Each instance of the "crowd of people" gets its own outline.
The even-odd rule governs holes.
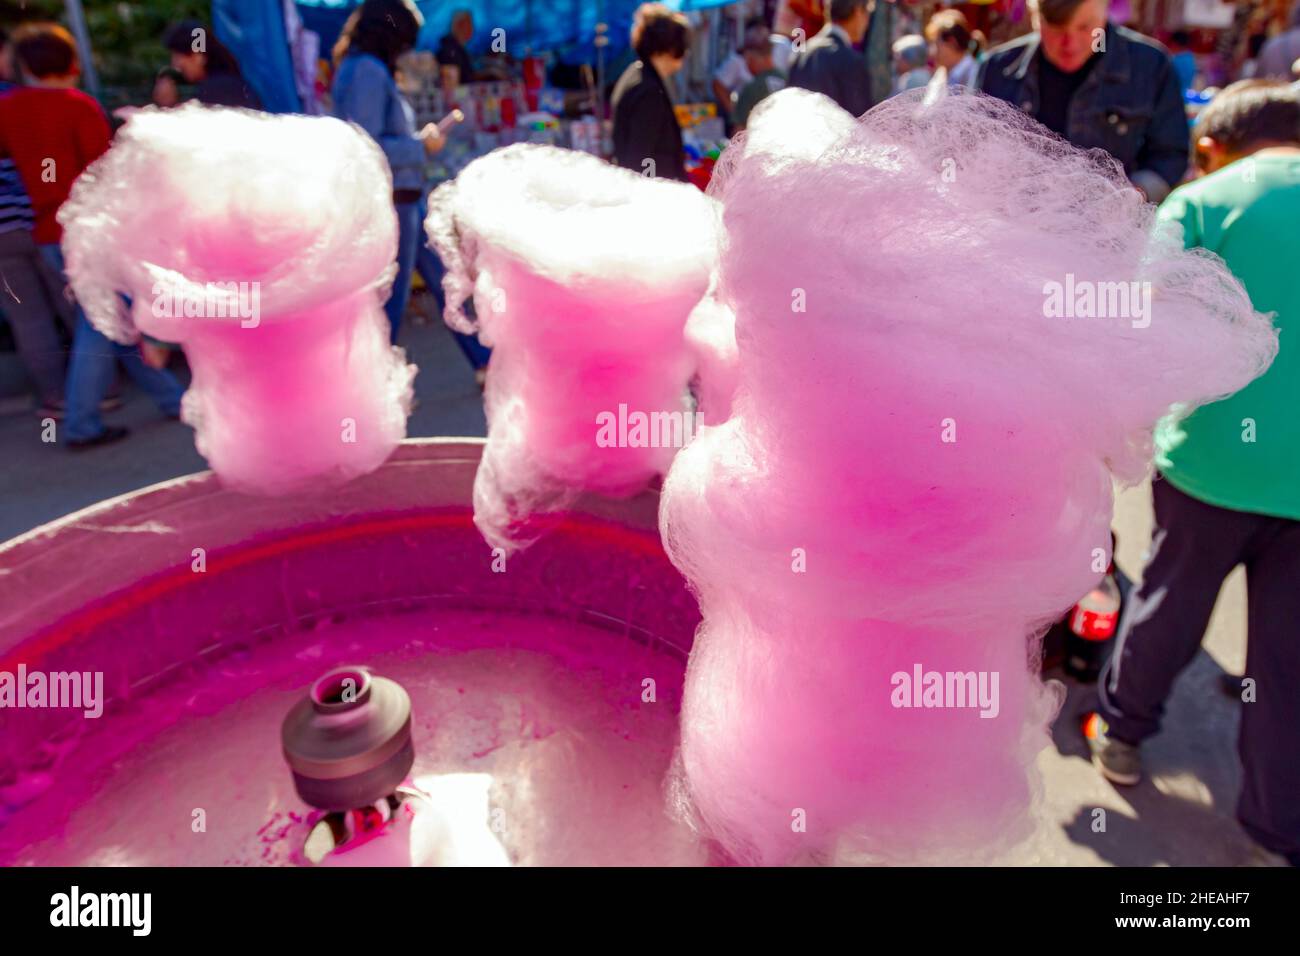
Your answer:
[[[1221,255],[1261,310],[1283,330],[1281,352],[1269,372],[1238,395],[1200,410],[1158,438],[1155,538],[1141,587],[1133,595],[1083,730],[1100,771],[1117,784],[1133,784],[1140,778],[1139,745],[1157,731],[1174,681],[1200,645],[1220,584],[1237,563],[1249,569],[1249,677],[1257,695],[1243,711],[1240,751],[1245,771],[1238,818],[1259,842],[1300,865],[1300,645],[1293,634],[1300,610],[1300,487],[1300,355],[1286,332],[1300,321],[1300,289],[1288,269],[1300,256],[1300,98],[1294,72],[1300,57],[1300,2],[1290,28],[1261,44],[1249,76],[1221,89],[1190,126],[1184,98],[1196,69],[1185,34],[1170,37],[1173,49],[1109,20],[1107,0],[1029,0],[1030,32],[994,47],[958,8],[940,9],[917,32],[890,39],[894,82],[882,90],[865,56],[877,0],[827,0],[817,30],[805,34],[807,19],[753,20],[710,83],[730,132],[744,131],[761,101],[787,85],[823,94],[856,116],[889,97],[942,82],[1006,100],[1070,143],[1110,154],[1144,200],[1159,204],[1159,218],[1181,229],[1187,245]],[[119,367],[167,416],[179,416],[183,388],[166,343],[116,344],[94,328],[67,293],[57,213],[77,177],[111,145],[112,127],[100,104],[79,89],[80,59],[72,35],[54,23],[32,23],[0,36],[0,305],[35,391],[38,417],[62,421],[61,442],[76,450],[122,439],[127,432],[102,418],[116,406]],[[422,240],[428,156],[443,148],[447,132],[438,123],[418,124],[397,80],[400,58],[416,46],[423,20],[411,0],[366,0],[351,14],[333,51],[333,113],[368,132],[389,161],[399,235],[396,278],[385,309],[396,342],[415,273],[437,294],[443,266]],[[691,24],[684,15],[652,2],[638,9],[630,34],[634,58],[611,87],[612,162],[641,174],[688,180],[673,84],[692,50]],[[183,85],[203,104],[259,109],[260,102],[231,54],[200,21],[183,21],[162,38],[172,61],[157,74],[151,98],[162,109],[179,105]],[[455,83],[473,77],[473,18],[458,11],[436,55]],[[472,337],[457,336],[481,383],[488,355]],[[1269,436],[1267,442],[1241,439],[1245,421]]]
[[[179,418],[183,385],[168,367],[175,358],[173,347],[147,338],[132,347],[110,341],[89,322],[68,291],[60,245],[62,229],[55,216],[78,176],[110,147],[113,126],[99,102],[78,88],[82,66],[72,34],[59,24],[37,21],[0,34],[0,265],[8,291],[0,305],[35,393],[37,417],[60,422],[61,440],[69,449],[84,449],[125,439],[127,428],[106,423],[102,415],[122,405],[118,393],[119,368],[170,417]],[[367,0],[350,18],[334,50],[334,114],[365,129],[384,150],[394,177],[393,202],[400,226],[399,273],[385,307],[396,342],[416,269],[435,296],[441,293],[442,264],[420,239],[426,192],[423,159],[443,146],[443,134],[435,123],[416,130],[412,109],[396,85],[397,59],[414,47],[422,19],[410,0]],[[261,109],[261,102],[231,53],[201,20],[174,23],[160,39],[171,60],[154,78],[151,104],[166,109],[180,105],[182,86],[191,87],[191,100],[210,106]],[[474,27],[467,14],[459,17],[438,55],[455,69]],[[471,336],[454,333],[482,385],[488,352]]]

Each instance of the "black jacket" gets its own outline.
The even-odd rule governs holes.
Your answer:
[[[870,70],[864,55],[845,42],[843,36],[828,24],[808,42],[806,48],[793,59],[789,71],[788,86],[806,89],[826,95],[855,117],[860,116],[873,106]]]
[[[629,65],[617,82],[612,93],[614,158],[617,165],[639,173],[647,172],[646,160],[653,161],[653,175],[662,178],[686,181],[682,134],[667,89],[658,73],[650,63],[640,60]]]
[[[210,72],[196,87],[195,98],[200,102],[208,105],[262,109],[261,101],[242,76],[237,73],[225,72]]]
[[[1108,24],[1103,54],[1069,101],[1066,139],[1078,147],[1105,149],[1121,163],[1130,180],[1143,189],[1150,201],[1159,203],[1181,179],[1188,165],[1190,140],[1181,86],[1168,53],[1158,43],[1124,28]],[[991,50],[981,67],[977,85],[982,91],[1008,102],[1037,118],[1040,106],[1038,65],[1042,57],[1036,32]]]

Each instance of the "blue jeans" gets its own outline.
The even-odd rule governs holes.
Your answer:
[[[446,268],[438,255],[421,236],[418,246],[415,267],[437,303],[440,317],[445,305],[445,297],[442,286],[442,279],[446,272]],[[481,344],[476,337],[449,328],[466,358],[474,369],[486,368],[492,351]],[[426,216],[425,205],[421,203],[420,220],[422,224]],[[465,307],[472,308],[472,302],[468,302]]]
[[[117,362],[121,361],[133,381],[168,415],[179,416],[183,387],[170,372],[152,368],[143,361],[138,346],[113,342],[92,326],[79,304],[76,308],[76,321],[66,387],[66,408],[63,432],[66,439],[79,442],[95,438],[105,430],[99,411],[99,404],[113,384]],[[64,262],[59,244],[42,244],[39,249],[46,260],[60,275],[64,275]]]
[[[403,315],[410,296],[412,279],[418,248],[423,245],[422,202],[395,204],[399,228],[397,257],[398,271],[394,280],[390,296],[384,306],[390,325],[392,343],[397,341]]]

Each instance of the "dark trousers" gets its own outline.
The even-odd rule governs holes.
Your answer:
[[[1116,739],[1135,744],[1157,732],[1173,683],[1198,650],[1223,580],[1239,562],[1246,567],[1248,594],[1248,639],[1246,676],[1255,682],[1255,700],[1242,703],[1238,748],[1243,767],[1243,787],[1237,809],[1238,820],[1256,841],[1300,866],[1300,521],[1220,508],[1191,497],[1161,479],[1153,484],[1155,528],[1141,588],[1130,596],[1113,655],[1098,682],[1099,711]]]
[[[75,315],[71,301],[64,294],[64,280],[41,253],[28,229],[16,229],[0,234],[0,306],[9,322],[17,349],[42,403],[56,404],[63,401],[67,351],[60,340],[59,323],[71,335],[75,328]]]

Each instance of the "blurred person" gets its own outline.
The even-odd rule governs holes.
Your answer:
[[[1182,89],[1187,90],[1194,89],[1197,72],[1197,65],[1195,55],[1191,48],[1191,34],[1184,30],[1177,30],[1170,34],[1168,46],[1172,61]]]
[[[1258,78],[1273,78],[1290,80],[1296,78],[1295,64],[1300,58],[1300,2],[1296,2],[1292,9],[1288,28],[1283,32],[1267,40],[1261,48],[1255,61],[1255,69],[1253,75]]]
[[[781,72],[783,76],[787,76],[793,57],[793,43],[791,37],[773,31],[770,35],[772,46],[774,67]]]
[[[245,80],[235,57],[202,21],[188,18],[173,25],[164,33],[163,44],[171,53],[171,65],[188,83],[196,86],[195,98],[206,105],[262,109],[261,101]]]
[[[1140,743],[1158,732],[1171,687],[1198,650],[1224,579],[1238,563],[1246,566],[1248,597],[1247,685],[1239,680],[1236,692],[1243,702],[1238,744],[1244,774],[1236,818],[1260,845],[1300,866],[1300,640],[1300,426],[1300,350],[1293,338],[1300,325],[1300,285],[1292,276],[1300,254],[1300,93],[1283,81],[1246,80],[1227,86],[1200,114],[1194,131],[1208,174],[1173,191],[1158,210],[1159,220],[1180,225],[1186,246],[1218,254],[1245,287],[1256,310],[1273,313],[1280,332],[1280,352],[1266,373],[1230,397],[1197,409],[1182,422],[1166,419],[1156,430],[1155,528],[1141,587],[1129,601],[1113,655],[1100,676],[1095,713],[1085,715],[1084,732],[1099,771],[1116,784],[1131,785],[1141,780]]]
[[[632,47],[637,57],[625,70],[615,85],[612,95],[614,162],[621,167],[660,178],[687,181],[681,130],[666,81],[681,69],[691,42],[691,33],[687,18],[659,3],[644,3],[635,11],[631,34]]]
[[[787,77],[793,60],[796,41],[801,50],[809,37],[815,35],[824,25],[822,14],[822,0],[777,0],[772,16],[772,35],[774,39],[774,64]],[[814,19],[805,19],[801,11],[812,13],[815,9],[816,15]]]
[[[793,59],[789,74],[789,85],[826,95],[855,117],[862,115],[873,105],[871,75],[865,56],[854,46],[862,43],[867,34],[874,0],[827,0],[826,9],[828,22]]]
[[[1028,0],[1034,32],[991,50],[979,67],[978,89],[1016,106],[1077,147],[1103,149],[1119,161],[1133,186],[1150,202],[1160,202],[1183,178],[1189,159],[1189,133],[1180,81],[1167,52],[1157,42],[1107,21],[1107,0]]]
[[[387,158],[393,181],[393,200],[399,223],[397,262],[398,270],[386,308],[393,343],[397,341],[410,290],[417,249],[424,242],[420,213],[425,191],[424,165],[428,156],[441,150],[446,140],[433,122],[416,131],[414,111],[395,81],[398,58],[414,47],[423,19],[411,0],[367,0],[350,15],[333,50],[336,69],[332,93],[334,116],[359,125],[378,143]]]
[[[924,36],[912,34],[901,37],[895,41],[892,48],[896,78],[894,92],[895,94],[927,86],[933,75],[928,67],[929,46]]]
[[[476,76],[472,58],[468,51],[468,45],[472,40],[474,32],[474,22],[471,12],[460,8],[452,13],[449,33],[441,39],[435,55],[440,67],[444,71],[454,67],[454,75],[445,84],[452,88],[475,80]]]
[[[156,75],[151,93],[151,104],[159,108],[168,109],[178,106],[182,100],[180,87],[184,80],[183,75],[174,67],[169,66],[161,68]],[[166,368],[177,346],[159,341],[142,333],[139,345],[143,360],[152,368],[161,369]]]
[[[110,126],[98,102],[75,87],[81,72],[75,44],[68,31],[54,23],[42,23],[21,27],[15,34],[16,57],[24,85],[0,97],[0,153],[13,159],[31,199],[34,216],[33,236],[48,264],[62,277],[65,267],[59,245],[63,230],[55,218],[78,176],[110,146]],[[67,407],[63,432],[69,447],[82,448],[119,440],[128,434],[125,428],[105,426],[100,417],[100,404],[114,382],[117,361],[121,361],[133,379],[169,417],[179,417],[182,388],[171,374],[147,366],[137,346],[113,342],[92,326],[78,306],[65,390]]]
[[[61,324],[70,337],[74,329],[74,314],[71,304],[63,294],[63,281],[42,255],[33,237],[34,215],[30,199],[12,158],[0,157],[0,275],[4,283],[0,295],[0,309],[11,328],[18,354],[36,390],[38,418],[62,418],[64,410],[65,352],[56,322]],[[6,31],[0,28],[0,96],[15,88],[13,46]]]
[[[947,9],[936,12],[924,27],[924,35],[931,45],[936,65],[944,71],[948,85],[957,85],[975,88],[978,68],[976,55],[982,53],[985,43],[983,34],[970,28],[967,18],[959,10]]]
[[[743,130],[747,125],[750,114],[757,103],[786,86],[786,78],[775,65],[773,37],[764,30],[748,36],[743,51],[747,67],[754,77],[741,89],[735,107],[734,118],[736,130]]]
[[[172,67],[164,67],[156,74],[151,94],[151,100],[152,104],[161,108],[169,108],[177,106],[181,101],[180,85],[184,79],[182,74],[176,69]]]
[[[819,32],[826,25],[825,0],[778,0],[777,6],[774,16],[774,31],[779,34],[799,39],[804,43]]]
[[[741,46],[731,52],[715,70],[712,77],[712,93],[729,127],[733,126],[736,101],[741,90],[753,80],[755,73],[750,69],[745,50],[768,36],[768,30],[761,19],[751,19],[745,26]]]

